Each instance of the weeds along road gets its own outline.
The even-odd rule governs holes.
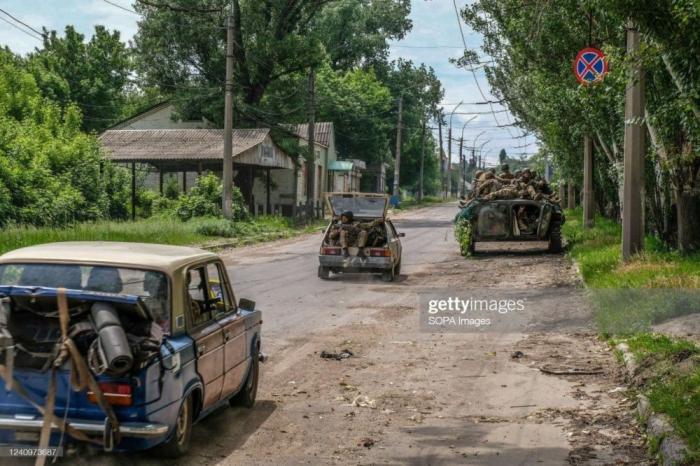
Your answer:
[[[594,336],[591,316],[580,297],[581,289],[575,269],[564,256],[541,253],[543,245],[497,245],[469,260],[460,258],[450,222],[456,210],[454,205],[442,205],[406,212],[396,217],[397,230],[406,233],[401,278],[392,284],[371,276],[338,277],[325,282],[316,277],[320,233],[291,240],[224,252],[237,296],[253,298],[263,313],[263,349],[271,358],[263,367],[257,405],[253,410],[223,408],[194,427],[191,455],[176,462],[159,460],[155,454],[119,455],[81,455],[78,464],[195,464],[199,465],[276,464],[460,464],[491,465],[566,464],[646,464],[644,448],[621,381],[612,353]],[[438,289],[465,290],[492,286],[495,298],[503,290],[558,290],[574,301],[542,300],[520,328],[507,332],[433,334],[419,330],[418,295]],[[589,368],[593,374],[560,376],[542,373],[539,367]],[[320,351],[351,350],[355,356],[339,361],[319,358]]]

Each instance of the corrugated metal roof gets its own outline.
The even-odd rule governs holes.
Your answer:
[[[317,122],[315,125],[315,143],[328,148],[330,144],[331,136],[333,129],[333,122]],[[304,124],[292,125],[282,125],[287,128],[288,128],[302,139],[306,140],[308,137],[308,123]]]
[[[354,163],[350,161],[341,161],[335,160],[337,161],[330,161],[329,163],[328,170],[333,171],[352,171],[353,169]]]
[[[223,129],[158,129],[156,130],[106,130],[99,138],[108,158],[115,161],[181,160],[215,160],[223,158]],[[234,129],[233,134],[233,153],[234,157],[263,142],[270,132],[268,128],[258,129]]]

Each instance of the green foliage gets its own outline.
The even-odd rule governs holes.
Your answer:
[[[73,222],[123,216],[126,212],[125,202],[124,172],[101,158],[96,139],[81,132],[81,117],[78,109],[71,105],[62,110],[59,106],[43,97],[32,75],[18,66],[19,60],[6,50],[0,52],[0,224],[64,225]]]
[[[187,193],[182,194],[178,199],[175,209],[175,213],[181,220],[186,221],[194,217],[205,217],[209,216],[216,217],[221,215],[221,202],[223,189],[221,181],[216,175],[209,173],[197,178],[195,186]],[[244,204],[242,195],[238,187],[233,187],[233,207],[234,219],[241,219],[246,218],[248,214]]]
[[[460,248],[460,254],[465,257],[471,256],[470,248],[472,243],[472,228],[473,228],[471,220],[463,218],[458,218],[454,225],[454,234]]]
[[[43,94],[64,108],[71,104],[76,104],[83,115],[82,129],[86,131],[100,131],[119,120],[123,115],[123,108],[127,102],[125,90],[128,86],[129,74],[132,70],[130,55],[126,45],[122,42],[118,31],[110,32],[103,26],[96,26],[94,34],[89,41],[85,42],[85,37],[76,31],[73,26],[66,26],[64,37],[59,37],[55,31],[51,31],[44,41],[43,47],[27,57],[27,65]]]

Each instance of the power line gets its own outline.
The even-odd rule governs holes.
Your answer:
[[[1,16],[0,15],[0,20],[6,23],[27,35],[33,38],[42,42],[43,42],[43,39],[28,31],[20,27]]]
[[[102,0],[106,3],[122,10],[127,12],[141,16],[139,13],[132,9],[123,6],[117,3],[113,2],[109,0]]]
[[[190,13],[203,13],[207,14],[214,13],[222,13],[223,9],[189,8],[177,6],[172,5],[168,3],[159,3],[151,1],[143,0],[135,0],[143,5],[148,6],[159,9],[167,9],[175,12]]]
[[[0,12],[1,12],[10,18],[14,21],[24,26],[29,29],[43,38],[45,35],[45,33],[34,28],[1,8],[0,7]]]

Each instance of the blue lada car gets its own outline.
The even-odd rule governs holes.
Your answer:
[[[37,445],[44,420],[40,411],[52,397],[54,406],[48,445],[55,446],[62,441],[90,441],[110,450],[129,451],[159,447],[165,456],[176,457],[187,453],[193,424],[225,403],[253,407],[257,392],[261,343],[261,314],[252,301],[243,299],[237,303],[224,265],[216,254],[193,248],[118,242],[69,242],[35,246],[12,251],[0,257],[0,414],[0,445]],[[95,383],[76,391],[76,377],[82,369]],[[67,351],[69,341],[74,353]]]

